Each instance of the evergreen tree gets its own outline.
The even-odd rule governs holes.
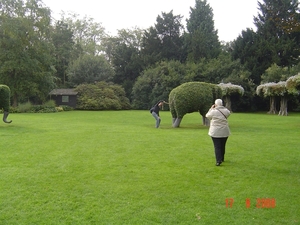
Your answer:
[[[202,58],[214,58],[218,56],[221,50],[221,46],[218,37],[218,32],[214,26],[213,13],[212,9],[206,0],[195,0],[195,8],[190,7],[190,17],[187,21],[187,29],[188,33],[185,34],[185,38],[188,54],[188,58],[193,61],[197,62]]]
[[[142,50],[141,50],[144,60],[147,65],[152,65],[162,60],[179,60],[181,61],[185,59],[185,55],[183,49],[183,40],[182,38],[183,26],[181,23],[182,15],[174,15],[172,10],[168,13],[163,13],[157,17],[155,26],[148,29],[145,33],[143,37],[142,44]]]
[[[54,29],[52,33],[52,40],[55,47],[55,52],[54,52],[56,60],[56,77],[58,78],[57,82],[56,82],[58,86],[62,87],[66,87],[67,85],[66,86],[68,79],[67,74],[67,70],[70,62],[72,58],[72,52],[74,45],[73,37],[73,33],[69,28],[67,24],[61,21],[57,21],[55,25]]]
[[[261,13],[256,17],[254,19],[254,23],[257,28],[257,33],[261,42],[260,49],[259,53],[262,59],[265,61],[266,69],[274,63],[282,67],[289,67],[293,65],[297,64],[298,58],[300,52],[298,47],[300,43],[295,37],[300,35],[299,24],[300,20],[299,15],[298,0],[264,0],[263,3],[258,2],[259,8]]]

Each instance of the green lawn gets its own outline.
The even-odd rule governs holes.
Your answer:
[[[220,167],[216,167],[212,142],[207,133],[209,128],[201,125],[202,120],[198,113],[188,114],[184,118],[179,129],[171,128],[171,113],[166,111],[161,112],[162,121],[160,129],[154,129],[155,121],[148,111],[71,111],[69,112],[38,114],[10,114],[8,119],[14,120],[11,124],[0,123],[0,224],[18,225],[25,224],[81,224],[118,224],[122,225],[163,224],[236,224],[265,225],[300,224],[300,165],[299,144],[300,114],[292,113],[286,117],[261,113],[233,113],[229,119],[232,134],[228,140],[225,161]],[[276,201],[276,206],[262,204],[263,199]]]

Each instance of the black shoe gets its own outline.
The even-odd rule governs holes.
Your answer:
[[[216,166],[220,166],[222,162],[218,162],[217,161]]]

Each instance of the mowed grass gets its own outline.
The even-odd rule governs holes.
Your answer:
[[[8,118],[14,121],[10,124],[0,123],[0,224],[122,224],[238,224],[300,224],[300,164],[299,145],[300,113],[292,113],[288,116],[269,115],[265,113],[233,113],[229,119],[232,134],[228,139],[225,161],[220,167],[216,167],[212,142],[208,134],[208,127],[202,126],[202,120],[198,113],[188,114],[184,118],[179,129],[171,128],[171,112],[161,111],[162,123],[159,129],[154,129],[155,121],[148,111],[72,111],[68,112],[41,114],[10,114]],[[275,199],[276,207],[259,208],[263,199]],[[250,199],[250,208],[246,203]]]

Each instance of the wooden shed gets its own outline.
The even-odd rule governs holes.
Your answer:
[[[71,107],[76,108],[77,99],[77,95],[79,93],[73,90],[75,89],[54,89],[49,93],[50,99],[55,101],[57,106],[62,105],[66,105]]]

